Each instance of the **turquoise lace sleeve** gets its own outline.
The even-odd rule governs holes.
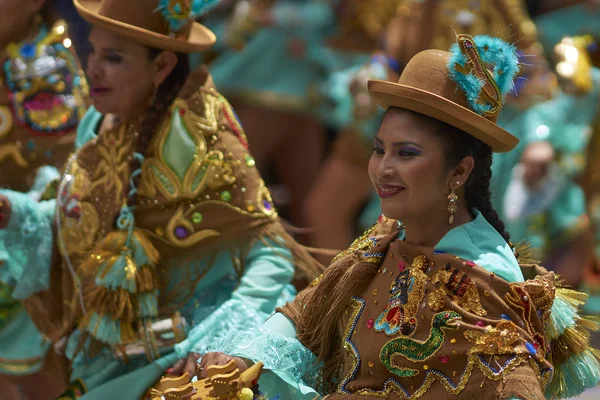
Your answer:
[[[175,350],[181,358],[185,358],[190,351],[202,354],[206,352],[207,346],[233,330],[249,329],[260,326],[275,309],[282,299],[290,299],[294,294],[288,286],[293,277],[294,271],[294,265],[288,259],[292,257],[288,249],[273,242],[267,244],[259,241],[250,250],[246,258],[246,267],[237,287],[230,294],[229,298],[203,319],[189,332],[188,338],[176,346]]]
[[[14,299],[22,300],[37,292],[49,289],[49,273],[53,248],[53,238],[52,223],[55,206],[55,200],[38,202],[27,194],[6,190],[0,193],[8,198],[12,208],[10,220],[6,229],[0,231],[0,280],[5,283],[14,287],[13,295]]]
[[[260,391],[269,398],[273,398],[277,396],[281,399],[298,400],[321,398],[320,394],[315,390],[318,367],[315,356],[296,339],[279,333],[264,329],[253,329],[231,332],[220,341],[212,345],[210,350],[220,352],[234,356],[247,358],[255,362],[262,361],[265,370],[261,376],[259,383]]]
[[[175,351],[180,358],[186,358],[189,352],[193,352],[203,354],[209,351],[209,346],[222,338],[233,330],[239,330],[251,327],[260,326],[269,315],[247,306],[247,304],[237,299],[230,299],[224,303],[199,324],[192,329],[185,340],[175,346]]]

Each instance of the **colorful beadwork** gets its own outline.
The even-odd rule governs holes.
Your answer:
[[[519,336],[517,326],[512,322],[508,320],[502,320],[495,326],[487,325],[483,331],[473,330],[468,330],[464,332],[465,338],[474,346],[469,350],[469,354],[485,354],[489,355],[508,354],[515,354],[519,351],[513,347]]]
[[[462,307],[466,310],[474,313],[480,316],[484,316],[488,313],[482,306],[477,285],[468,275],[452,266],[449,262],[437,272],[431,280],[434,285],[441,283],[442,286],[430,294],[429,303],[431,308],[435,311],[440,311],[440,308],[445,304],[441,301],[442,291],[453,299]]]
[[[61,135],[74,129],[86,111],[85,107],[88,88],[88,84],[71,50],[71,40],[67,37],[66,26],[63,21],[59,21],[49,30],[45,27],[41,28],[37,36],[30,43],[18,44],[9,44],[6,48],[7,57],[0,65],[1,70],[6,78],[6,86],[9,91],[13,109],[17,120],[22,124],[30,128],[33,134],[42,135]],[[3,112],[2,124],[9,123]]]
[[[375,323],[375,327],[376,331],[380,332],[384,331],[387,335],[394,335],[400,331],[402,335],[409,336],[413,334],[417,325],[417,320],[418,304],[422,301],[425,291],[425,285],[427,281],[427,275],[419,268],[422,259],[415,259],[417,267],[405,270],[397,275],[390,287],[390,296],[387,306],[377,319]]]
[[[392,361],[397,355],[405,358],[410,361],[421,362],[431,358],[443,345],[446,333],[445,330],[454,330],[458,329],[456,322],[462,318],[458,313],[450,311],[434,314],[428,339],[424,341],[410,338],[402,337],[395,338],[387,342],[382,348],[380,352],[380,360],[385,367],[391,372],[400,377],[408,377],[416,375],[419,371],[412,369],[398,366]]]
[[[375,230],[379,224],[379,222],[373,225],[369,228],[360,236],[352,243],[348,249],[338,254],[332,261],[332,263],[336,262],[341,258],[347,255],[354,253],[354,252],[365,248],[365,245],[369,245],[367,241],[369,237]]]
[[[510,284],[509,292],[503,297],[507,304],[521,311],[522,320],[527,331],[534,340],[536,344],[546,350],[547,344],[543,334],[534,329],[532,318],[536,318],[537,314],[535,311],[535,307],[532,303],[527,291],[520,286],[515,284]]]
[[[346,388],[347,383],[355,378],[361,363],[361,359],[357,349],[351,339],[351,337],[355,329],[359,319],[365,307],[365,302],[363,299],[353,296],[350,301],[350,305],[354,310],[348,322],[344,335],[344,340],[343,345],[345,350],[352,354],[353,358],[353,365],[350,374],[339,384],[338,389],[341,393],[352,394]]]
[[[457,38],[457,43],[460,50],[461,56],[456,59],[450,68],[451,76],[466,93],[470,109],[484,116],[493,116],[497,115],[501,108],[503,100],[502,93],[495,79],[488,70],[482,58],[474,39],[468,35],[459,34]],[[506,54],[495,54],[491,55],[486,53],[486,57],[495,59],[487,61],[499,61],[509,57],[508,50]],[[477,81],[477,93],[473,86],[467,86],[464,82]],[[491,62],[495,68],[502,69],[499,62]],[[509,48],[508,44],[505,45]]]

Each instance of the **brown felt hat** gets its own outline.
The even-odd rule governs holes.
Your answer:
[[[176,33],[171,32],[167,21],[157,9],[159,0],[73,0],[76,8],[83,19],[95,26],[112,31],[119,35],[146,46],[183,53],[202,51],[214,44],[216,40],[214,33],[204,26],[196,22],[191,22],[186,29]]]
[[[369,91],[377,103],[386,108],[395,107],[406,109],[429,116],[465,131],[490,146],[494,152],[507,152],[515,148],[520,140],[496,124],[497,114],[489,116],[483,116],[469,109],[465,94],[450,77],[448,66],[451,53],[440,50],[426,50],[417,54],[410,60],[399,79],[398,83],[376,80],[368,82]]]

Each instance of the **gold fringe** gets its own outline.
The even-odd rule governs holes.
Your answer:
[[[133,233],[134,236],[137,240],[139,244],[142,248],[148,258],[150,263],[154,265],[158,264],[160,260],[160,254],[146,234],[142,230],[135,229]]]
[[[528,242],[523,241],[516,244],[514,247],[519,264],[525,264],[525,265],[529,264],[533,265],[534,264],[540,264],[540,261],[533,258],[533,250],[531,246]]]
[[[115,290],[95,285],[84,292],[84,300],[88,313],[95,313],[99,315],[106,315],[123,322],[131,323],[136,320],[136,314],[132,296],[127,290],[120,288]]]
[[[118,321],[122,343],[127,343],[137,340],[138,336],[133,324],[138,320],[137,311],[137,297],[139,293],[150,292],[158,288],[160,282],[155,268],[149,264],[138,266],[134,263],[133,250],[143,251],[150,263],[157,263],[159,259],[159,253],[145,234],[138,230],[134,230],[131,246],[141,246],[141,249],[133,249],[126,247],[128,233],[123,231],[110,232],[99,245],[96,251],[85,261],[80,266],[79,272],[85,279],[87,289],[83,291],[84,301],[88,314],[79,325],[81,329],[85,327],[95,338],[100,326],[89,326],[91,315],[105,316],[114,320]],[[104,279],[111,271],[120,259],[125,259],[127,274],[126,279],[135,286],[135,294],[124,288],[109,288],[95,283],[96,277]]]
[[[137,291],[141,293],[144,292],[149,292],[156,289],[160,286],[160,282],[158,276],[154,267],[146,265],[144,265],[137,269],[136,278],[136,283]]]
[[[600,320],[596,318],[584,317],[578,319],[575,326],[566,328],[562,335],[551,342],[551,347],[552,361],[555,366],[563,363],[571,356],[582,352],[589,349],[591,336],[590,331],[598,331]]]
[[[122,320],[119,327],[121,335],[120,338],[120,342],[125,344],[130,343],[136,342],[139,338],[136,332],[133,327],[132,323],[123,323]],[[97,332],[103,322],[99,318],[97,322],[93,327],[90,320],[92,314],[88,313],[79,325],[80,329],[84,329],[90,332],[93,337],[97,337]],[[101,317],[104,316],[101,314],[97,314]]]
[[[575,307],[579,308],[587,302],[589,296],[586,293],[561,286],[562,281],[558,276],[555,281],[556,287],[556,298],[560,297],[562,300],[566,301]]]

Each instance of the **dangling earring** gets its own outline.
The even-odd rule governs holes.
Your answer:
[[[457,203],[458,197],[455,192],[454,185],[451,189],[451,193],[448,196],[449,203],[447,209],[450,215],[449,216],[448,221],[449,225],[452,225],[454,221],[454,215],[457,210]],[[457,181],[456,185],[458,186],[460,182]]]

